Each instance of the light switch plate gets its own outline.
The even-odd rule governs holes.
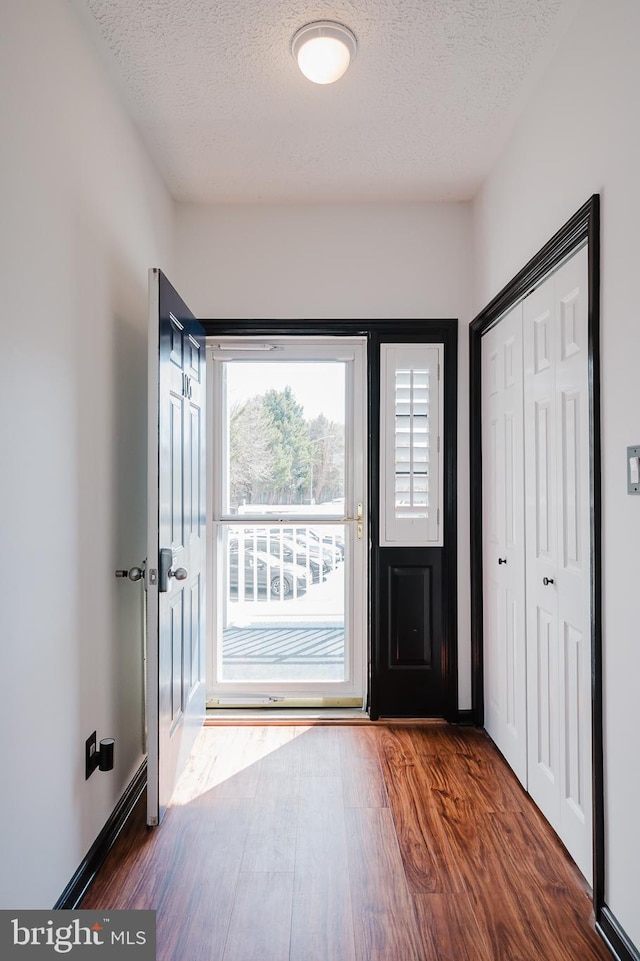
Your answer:
[[[640,478],[637,474],[640,469],[640,445],[627,447],[627,490],[628,494],[640,494]],[[632,472],[633,464],[635,458],[635,471]]]

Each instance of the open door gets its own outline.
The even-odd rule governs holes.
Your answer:
[[[204,417],[205,391],[205,345],[203,329],[160,270],[152,269],[149,276],[148,512],[147,573],[147,700],[148,756],[147,824],[159,824],[197,735],[205,713],[204,641],[205,633],[205,440]]]

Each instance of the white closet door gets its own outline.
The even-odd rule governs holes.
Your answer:
[[[591,583],[588,355],[588,272],[587,249],[583,248],[555,276],[558,358],[556,367],[558,495],[558,626],[560,683],[559,690],[559,713],[561,721],[560,759],[562,774],[561,785],[560,836],[585,876],[591,881],[592,856]]]
[[[483,425],[483,471],[484,681],[485,727],[525,787],[527,783],[525,591],[523,421],[522,304],[518,304],[482,339]]]
[[[558,596],[554,583],[558,566],[557,549],[556,447],[555,342],[554,282],[552,278],[531,294],[524,303],[525,431],[527,564],[526,569],[527,619],[528,757],[528,786],[529,792],[553,826],[558,831],[560,786],[558,693],[559,674],[557,626],[558,618]]]
[[[528,790],[588,880],[591,880],[591,740],[589,430],[587,339],[588,329],[587,253],[583,248],[524,301],[525,434],[527,563],[526,567],[527,621]]]

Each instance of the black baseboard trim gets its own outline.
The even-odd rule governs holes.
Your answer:
[[[603,903],[596,924],[596,929],[619,961],[640,961],[640,952],[631,941],[607,905]]]
[[[475,712],[471,709],[467,709],[461,710],[457,710],[456,723],[463,726],[476,726]]]
[[[54,910],[64,909],[71,910],[76,909],[129,818],[147,783],[147,763],[145,759],[119,801],[105,825],[62,894],[54,906]]]

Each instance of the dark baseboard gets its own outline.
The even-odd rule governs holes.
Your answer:
[[[476,726],[475,712],[471,709],[467,709],[463,710],[457,710],[456,723],[463,726]]]
[[[64,909],[71,910],[76,909],[126,823],[147,784],[147,763],[146,758],[119,801],[105,825],[62,894],[54,906],[54,910]]]
[[[596,928],[614,954],[618,961],[640,961],[640,951],[631,941],[608,906],[604,904],[601,908],[596,923]]]

